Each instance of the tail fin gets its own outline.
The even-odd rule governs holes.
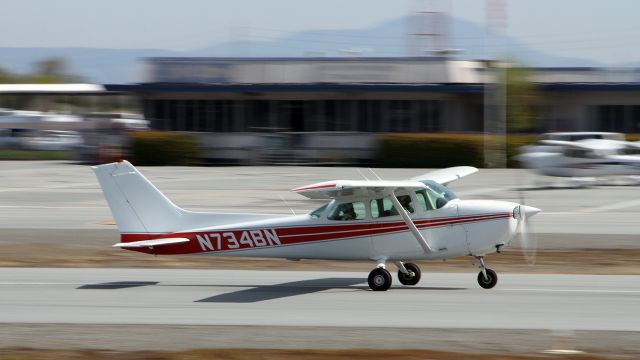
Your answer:
[[[166,197],[130,163],[126,161],[107,164],[92,167],[97,177],[102,190],[117,224],[120,233],[144,233],[148,234],[173,232],[181,229],[181,222],[184,211],[175,205]]]

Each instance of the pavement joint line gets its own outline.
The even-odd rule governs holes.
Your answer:
[[[579,212],[584,213],[608,212],[608,210],[619,210],[629,208],[640,204],[640,200],[636,199],[637,200],[632,200],[604,205],[597,207],[591,208],[587,208],[582,210],[578,210]]]
[[[527,292],[531,291],[544,292],[553,292],[562,293],[566,292],[585,293],[604,293],[635,294],[640,294],[640,290],[618,290],[596,289],[556,289],[534,288],[514,288],[508,289],[501,288],[503,289],[497,289],[493,292],[504,291],[508,291]],[[82,282],[70,283],[48,282],[0,282],[0,286],[13,286],[11,285],[28,286],[55,285],[82,285]],[[167,286],[169,287],[177,285],[173,283],[159,283],[153,285],[158,286]],[[258,286],[269,286],[274,288],[283,287],[276,284],[262,284]],[[319,287],[324,288],[324,286],[306,286],[295,286],[298,288],[314,288]],[[223,288],[229,284],[209,284],[212,286]],[[257,287],[254,285],[248,285],[240,288],[246,288],[248,289]],[[472,290],[470,291],[479,290],[471,287],[465,290]],[[237,290],[237,286],[229,289]],[[120,285],[127,285],[128,283],[124,282]],[[365,279],[359,284],[365,283]],[[336,287],[338,290],[342,287]]]
[[[560,293],[565,292],[590,293],[619,293],[623,294],[627,293],[632,294],[640,294],[640,290],[618,290],[596,289],[555,289],[533,288],[517,288],[513,289],[498,289],[504,291],[517,291],[526,292],[530,291],[545,292],[556,292]]]

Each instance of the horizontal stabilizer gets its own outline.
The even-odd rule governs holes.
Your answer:
[[[138,241],[132,242],[120,243],[113,245],[113,247],[126,248],[133,248],[154,247],[189,242],[190,240],[186,238],[161,238],[163,239],[148,240]]]

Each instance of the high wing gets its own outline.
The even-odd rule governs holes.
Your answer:
[[[467,166],[458,166],[434,171],[413,178],[408,180],[379,180],[375,181],[361,180],[338,180],[322,182],[306,186],[293,189],[292,191],[311,199],[331,199],[349,196],[368,196],[385,194],[402,189],[415,191],[426,188],[424,181],[431,180],[441,184],[446,185],[463,177],[477,172],[478,168]]]
[[[472,174],[478,171],[478,169],[474,167],[468,166],[457,166],[438,170],[434,171],[418,176],[411,178],[411,179],[419,182],[423,181],[430,180],[434,181],[443,185],[446,185],[461,178]]]
[[[413,190],[418,190],[426,188],[425,184],[421,182],[412,180],[388,181],[381,180],[375,181],[351,180],[337,180],[313,184],[308,186],[301,187],[290,190],[311,199],[330,199],[349,196],[367,196],[384,193],[400,189]]]

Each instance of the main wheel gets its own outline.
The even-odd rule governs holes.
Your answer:
[[[421,278],[421,271],[417,264],[411,263],[404,263],[404,267],[408,270],[409,274],[405,274],[399,270],[398,273],[398,278],[400,282],[404,285],[412,286],[417,284]]]
[[[382,268],[376,268],[370,272],[368,279],[368,283],[370,287],[373,291],[385,291],[389,289],[391,285],[392,281],[392,277],[390,273],[386,269]]]
[[[478,277],[477,279],[480,286],[485,289],[490,289],[494,287],[497,283],[498,279],[496,272],[492,270],[487,268],[486,273],[487,276],[486,279],[482,271],[479,272]]]

